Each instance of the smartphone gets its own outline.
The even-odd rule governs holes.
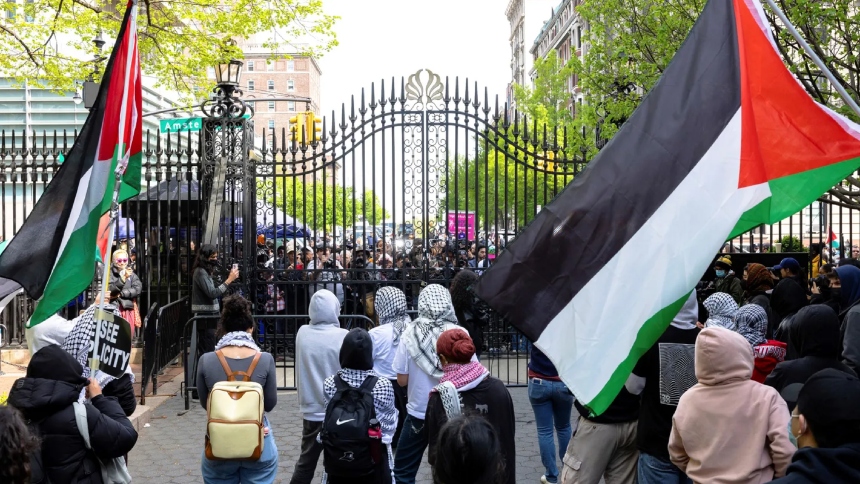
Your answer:
[[[235,263],[232,266],[232,267],[234,270],[238,270],[238,265],[239,264]]]

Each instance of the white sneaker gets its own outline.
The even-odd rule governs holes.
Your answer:
[[[549,483],[545,475],[542,475],[540,479],[541,484],[549,484]]]

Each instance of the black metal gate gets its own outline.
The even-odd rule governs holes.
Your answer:
[[[405,292],[411,311],[416,309],[419,290],[428,283],[448,284],[458,271],[471,267],[480,273],[526,223],[572,179],[585,160],[566,158],[565,133],[551,132],[510,112],[475,83],[444,80],[430,70],[422,70],[408,77],[374,85],[323,120],[312,113],[299,113],[289,127],[263,130],[252,156],[257,190],[242,196],[255,202],[259,242],[245,261],[251,268],[245,291],[256,305],[256,313],[273,316],[259,318],[261,341],[287,368],[294,355],[295,332],[307,319],[282,317],[307,313],[308,299],[317,289],[326,288],[339,295],[346,326],[365,326],[372,311],[374,291],[383,286],[397,286]],[[495,373],[512,384],[525,384],[528,342],[503,321],[493,318],[485,334],[485,352]],[[291,377],[286,374],[282,387],[290,387]]]

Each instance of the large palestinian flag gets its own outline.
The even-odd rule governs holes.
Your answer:
[[[96,245],[100,217],[109,210],[113,196],[115,172],[118,165],[126,166],[120,193],[120,202],[140,192],[142,125],[142,97],[140,68],[137,45],[137,1],[129,3],[94,106],[65,160],[21,228],[0,256],[0,288],[5,292],[19,285],[38,302],[30,321],[31,326],[40,323],[86,289],[94,276]]]
[[[664,74],[616,136],[553,202],[545,208],[479,281],[476,293],[527,335],[553,361],[562,378],[579,400],[598,415],[612,403],[638,359],[664,331],[725,241],[762,223],[774,223],[795,213],[858,168],[860,161],[860,127],[813,101],[783,64],[773,41],[759,1],[752,0],[711,0]]]

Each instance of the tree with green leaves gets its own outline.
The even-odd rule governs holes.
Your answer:
[[[372,190],[366,190],[363,194],[355,192],[354,187],[344,187],[319,180],[304,182],[299,177],[279,177],[273,182],[258,182],[258,198],[274,205],[288,215],[302,222],[316,232],[321,231],[331,233],[334,226],[343,227],[345,231],[359,220],[367,220],[369,224],[373,223],[380,224],[389,216]]]
[[[440,173],[443,197],[439,205],[439,218],[446,221],[446,212],[475,212],[478,231],[511,231],[528,223],[536,214],[539,208],[547,204],[572,180],[575,173],[580,170],[589,147],[584,135],[582,121],[573,118],[567,86],[573,73],[573,65],[563,63],[554,50],[548,56],[535,62],[536,79],[533,87],[515,86],[514,95],[517,111],[512,118],[486,129],[479,138],[477,154],[472,160],[466,157],[449,160],[447,168]]]
[[[337,17],[324,14],[321,0],[273,0],[265,2],[242,0],[227,2],[216,0],[196,0],[189,2],[170,0],[139,0],[139,49],[143,73],[155,76],[160,86],[177,91],[186,98],[196,100],[207,95],[211,83],[206,77],[207,69],[230,58],[242,58],[242,53],[231,39],[247,39],[257,34],[272,32],[271,40],[263,46],[272,52],[297,51],[302,54],[319,55],[337,44],[333,27]],[[107,41],[106,49],[110,49],[120,27],[126,3],[83,0],[11,0],[4,4],[5,18],[0,24],[0,71],[18,81],[26,81],[61,90],[74,90],[74,80],[84,80],[93,70],[94,44],[90,41],[101,32]]]

